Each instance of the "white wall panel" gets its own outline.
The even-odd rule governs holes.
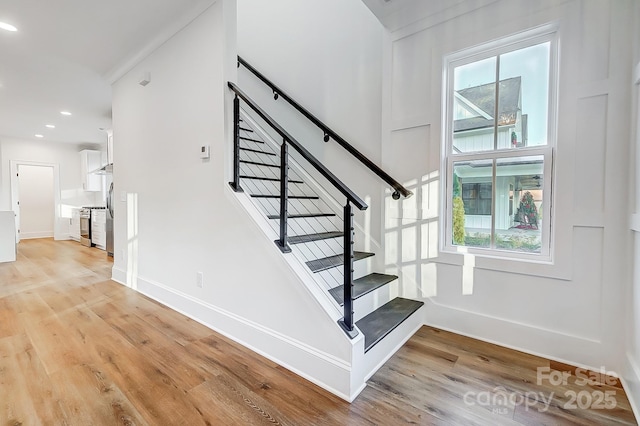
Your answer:
[[[575,162],[574,213],[580,217],[585,215],[593,217],[595,213],[601,215],[604,209],[605,173],[605,144],[607,133],[607,103],[608,99],[606,95],[578,99],[577,104],[576,141]]]
[[[551,0],[532,2],[500,0],[440,23],[413,24],[391,34],[387,54],[394,62],[385,75],[385,107],[390,111],[384,124],[383,147],[387,162],[394,144],[415,125],[429,124],[430,137],[424,137],[428,153],[439,153],[441,141],[443,55],[549,23],[558,24],[560,44],[557,145],[555,160],[555,244],[554,263],[550,265],[501,261],[479,257],[433,253],[442,235],[430,230],[433,225],[443,227],[437,214],[411,222],[400,210],[386,209],[386,248],[391,254],[386,261],[398,261],[398,267],[388,263],[388,270],[417,266],[414,284],[433,305],[427,312],[428,322],[459,332],[557,359],[596,366],[606,365],[613,370],[619,366],[622,330],[611,325],[620,321],[619,299],[624,287],[624,271],[628,261],[624,247],[625,235],[619,226],[625,212],[624,199],[609,196],[624,190],[626,166],[617,159],[627,157],[625,144],[619,140],[627,133],[613,131],[628,128],[628,120],[616,105],[629,107],[629,90],[624,85],[630,62],[628,52],[624,48],[632,38],[629,22],[618,18],[628,13],[633,2],[577,0],[559,2]],[[421,158],[407,158],[403,177],[423,185],[422,178],[429,175],[439,183],[440,162],[424,165]],[[413,226],[420,229],[415,262],[408,261],[415,250],[407,248],[403,237],[412,233],[404,228]],[[416,109],[423,117],[410,119]],[[402,237],[402,245],[389,246]],[[413,284],[407,279],[401,286]],[[400,167],[394,159],[393,167]]]
[[[392,119],[394,123],[428,116],[431,95],[430,91],[431,83],[431,54],[425,39],[428,35],[424,32],[420,32],[399,40],[393,44],[392,61],[393,65],[392,76]]]
[[[583,24],[581,41],[582,39],[581,53],[582,64],[581,71],[581,82],[589,82],[607,79],[609,75],[610,24],[611,14],[609,1],[593,0],[585,0],[582,4],[582,18]]]
[[[401,182],[408,182],[421,174],[424,170],[428,169],[430,157],[429,147],[430,145],[430,130],[429,126],[419,126],[411,128],[405,129],[392,132],[388,156],[384,160],[384,166],[387,171]]]
[[[630,216],[629,221],[632,237],[631,254],[631,279],[626,292],[624,292],[626,313],[625,319],[626,329],[626,342],[625,347],[626,353],[624,375],[627,394],[634,404],[636,416],[638,418],[640,406],[640,3],[636,2],[632,15],[634,30],[631,37],[633,41],[632,50],[634,69],[632,81],[632,101],[630,127],[631,132],[630,143],[630,157],[631,169],[629,175],[630,187],[628,193],[630,197]]]

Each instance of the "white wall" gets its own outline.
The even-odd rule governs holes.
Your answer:
[[[11,210],[11,194],[10,161],[19,161],[52,164],[57,164],[59,168],[60,194],[60,209],[57,213],[57,227],[60,231],[60,238],[68,238],[69,230],[69,220],[71,216],[71,208],[86,205],[104,204],[97,194],[83,191],[80,170],[80,157],[78,153],[83,147],[70,144],[53,144],[46,142],[38,142],[8,138],[0,138],[0,210]]]
[[[626,349],[626,367],[624,372],[626,380],[626,391],[635,402],[636,414],[640,405],[640,270],[640,3],[636,2],[633,15],[634,31],[632,38],[634,42],[632,55],[634,68],[634,74],[632,80],[632,93],[630,153],[631,170],[629,175],[631,184],[629,189],[630,203],[630,225],[632,237],[631,254],[631,260],[632,278],[629,283],[626,301],[627,315],[625,323],[627,332]]]
[[[348,394],[346,386],[351,345],[344,334],[309,293],[284,260],[274,243],[258,228],[229,187],[232,147],[231,96],[226,86],[227,79],[235,80],[235,0],[220,0],[141,62],[113,85],[114,186],[115,196],[114,233],[115,239],[114,278],[218,330],[322,384]],[[210,161],[198,158],[202,144],[210,144]],[[152,80],[145,88],[138,84],[139,78],[148,72]],[[203,272],[203,287],[197,287],[197,272]],[[342,371],[342,378],[335,373],[336,369]]]
[[[628,137],[631,23],[629,17],[633,1],[518,1],[500,0],[458,17],[445,16],[419,21],[389,34],[385,52],[383,165],[408,183],[414,182],[415,198],[405,202],[402,210],[387,207],[385,239],[388,269],[402,274],[402,295],[424,298],[427,302],[427,322],[439,327],[574,364],[619,371],[622,365],[624,292],[628,281],[627,222],[627,175]],[[443,55],[554,21],[560,28],[560,57],[558,139],[555,161],[555,249],[553,266],[475,257],[475,265],[463,266],[464,256],[439,254],[440,200],[440,167]]]
[[[360,0],[280,0],[267,2],[260,0],[238,0],[238,53],[273,82],[378,165],[381,160],[380,143],[381,133],[382,45],[384,29],[375,17]],[[246,92],[358,195],[373,207],[367,212],[367,229],[375,241],[380,241],[381,219],[379,206],[384,188],[389,187],[334,142],[324,143],[322,132],[282,100],[274,101],[271,91],[241,66],[239,72],[239,86]],[[365,227],[365,214],[356,212],[355,220]],[[337,196],[338,203],[344,204],[344,197]],[[324,186],[330,185],[322,179],[317,179]]]
[[[54,237],[55,206],[54,205],[54,168],[49,166],[42,166],[22,165],[18,167],[19,179],[18,191],[20,203],[19,207],[20,213],[20,239]]]

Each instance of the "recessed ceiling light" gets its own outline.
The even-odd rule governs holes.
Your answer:
[[[37,138],[42,138],[45,137],[41,134],[35,134],[34,136]]]
[[[17,30],[18,29],[14,26],[3,22],[0,22],[0,29],[1,29],[12,32],[16,32]]]
[[[60,114],[67,116],[71,116],[72,114],[70,112],[66,111],[61,111]]]
[[[45,127],[52,129],[53,129],[57,126],[50,124],[46,124]]]

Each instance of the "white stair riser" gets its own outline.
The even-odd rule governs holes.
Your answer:
[[[328,289],[344,284],[343,266],[339,266],[337,267],[315,273],[319,277],[319,281],[325,283],[334,283],[326,288]],[[356,279],[362,277],[371,273],[371,262],[371,257],[354,262],[354,269],[353,278]]]
[[[366,316],[395,297],[398,287],[398,279],[386,285],[382,286],[375,290],[359,298],[354,301],[354,313],[355,321],[358,321]]]

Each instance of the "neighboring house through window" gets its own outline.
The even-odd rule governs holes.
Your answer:
[[[443,165],[445,169],[446,197],[443,201],[445,222],[443,251],[468,252],[513,258],[551,260],[551,221],[552,155],[555,144],[555,105],[557,50],[556,34],[550,27],[521,34],[453,54],[445,58],[446,92],[443,100],[446,120],[443,147]]]

